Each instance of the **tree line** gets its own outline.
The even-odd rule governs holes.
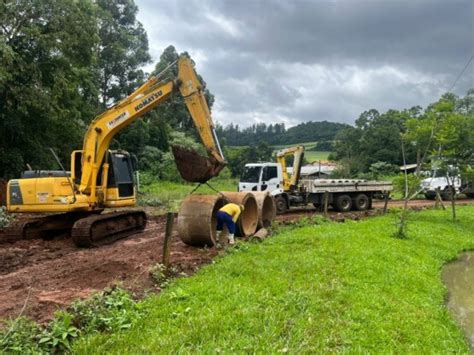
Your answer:
[[[146,31],[136,17],[138,9],[132,0],[97,0],[93,1],[45,0],[40,1],[18,0],[0,1],[0,103],[0,178],[16,178],[28,165],[35,169],[59,169],[48,148],[52,146],[67,167],[72,150],[81,148],[84,134],[91,120],[115,102],[125,97],[142,84],[147,76],[141,68],[150,61]],[[130,126],[113,140],[111,147],[125,149],[137,155],[144,169],[150,169],[157,174],[167,174],[161,170],[170,165],[169,142],[175,139],[193,144],[192,133],[185,135],[173,131],[191,132],[192,123],[182,98],[177,95]],[[169,46],[163,53],[152,74],[158,73],[178,58],[179,54],[173,46]],[[176,78],[178,68],[172,68],[162,79]],[[206,89],[206,97],[210,107],[213,102],[212,94]],[[200,78],[204,87],[206,83]]]
[[[474,89],[470,89],[464,97],[459,97],[451,93],[445,94],[437,101],[429,105],[424,109],[418,106],[402,110],[389,110],[385,113],[381,113],[374,109],[363,112],[355,122],[355,126],[347,127],[336,134],[334,149],[331,158],[339,161],[343,169],[342,174],[348,176],[357,176],[383,167],[390,172],[399,171],[398,166],[416,163],[420,166],[434,160],[441,160],[457,166],[462,166],[474,165]]]
[[[350,126],[346,124],[324,121],[312,121],[301,123],[287,129],[284,123],[269,124],[261,123],[254,124],[248,127],[242,128],[237,124],[232,123],[226,126],[217,126],[216,130],[219,136],[222,137],[226,144],[232,146],[241,146],[257,144],[263,141],[271,145],[279,145],[294,144],[303,142],[324,141],[329,142],[333,140],[338,132],[343,129]]]

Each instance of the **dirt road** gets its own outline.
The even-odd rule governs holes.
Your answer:
[[[68,305],[75,299],[89,297],[94,291],[101,290],[117,281],[122,282],[123,286],[141,296],[148,290],[160,291],[149,276],[150,267],[161,262],[165,225],[165,217],[152,217],[145,231],[109,245],[90,249],[77,249],[67,236],[49,240],[28,240],[0,244],[0,319],[16,318],[24,308],[23,314],[43,323],[51,318],[55,311]],[[171,249],[171,263],[180,272],[191,274],[204,264],[209,263],[220,252],[214,248],[195,248],[184,245],[174,231]],[[346,214],[330,212],[330,218],[341,221],[348,219],[361,219],[380,213],[384,203],[374,203],[375,210],[363,212],[351,212]],[[277,217],[278,222],[287,223],[316,214],[314,207],[305,209],[293,209],[287,214]],[[410,206],[416,208],[433,205],[433,201],[411,201]],[[460,200],[458,204],[474,204],[474,199],[469,200]],[[388,207],[400,207],[403,202],[390,202]]]
[[[88,297],[95,291],[103,289],[115,281],[121,281],[126,288],[138,293],[138,296],[147,290],[157,290],[149,275],[149,267],[161,262],[165,225],[163,216],[151,220],[144,232],[99,248],[85,249],[77,249],[69,238],[65,237],[52,240],[24,240],[6,244],[0,244],[0,318],[17,317],[25,304],[26,306],[23,314],[41,322],[51,318],[55,310],[65,306],[75,299]],[[171,248],[171,259],[175,268],[180,272],[191,274],[204,264],[209,263],[217,253],[216,249],[200,249],[190,247],[182,243],[175,231]]]
[[[306,217],[315,213],[322,213],[311,205],[309,205],[305,208],[293,208],[284,215],[278,215],[277,220],[283,221],[296,219]],[[377,201],[373,203],[373,210],[364,212],[353,212],[343,213],[335,212],[329,208],[328,214],[333,219],[341,219],[344,215],[353,216],[357,219],[357,216],[368,216],[377,214],[377,210],[383,209],[384,205],[384,201]],[[435,207],[435,201],[425,200],[413,200],[408,202],[411,209]],[[393,201],[388,201],[388,208],[402,208],[404,205],[404,201],[397,200]],[[456,202],[456,206],[469,205],[474,204],[474,199],[461,199]],[[450,208],[450,201],[444,202],[445,208]]]

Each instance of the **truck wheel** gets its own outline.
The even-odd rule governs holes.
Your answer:
[[[287,210],[287,204],[286,199],[282,196],[277,196],[275,199],[276,208],[277,210],[277,214],[284,214]]]
[[[351,210],[352,206],[352,200],[350,196],[345,194],[344,194],[336,197],[335,202],[335,209],[341,212],[347,212]]]
[[[354,209],[360,211],[364,211],[368,209],[369,207],[369,200],[368,196],[362,193],[356,196],[353,201],[353,205]]]

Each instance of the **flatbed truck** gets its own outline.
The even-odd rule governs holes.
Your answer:
[[[326,197],[328,206],[332,206],[336,211],[345,212],[353,210],[363,211],[372,208],[372,199],[388,197],[393,188],[392,182],[349,179],[300,179],[301,164],[304,154],[304,147],[299,146],[282,150],[277,155],[277,163],[267,162],[246,164],[239,183],[238,191],[268,191],[270,195],[274,197],[278,214],[284,213],[294,206],[304,206],[311,204],[318,208],[323,207]],[[286,159],[289,155],[293,157],[293,173],[289,176],[286,165]]]

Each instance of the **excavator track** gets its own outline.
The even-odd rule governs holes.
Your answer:
[[[111,243],[116,240],[123,238],[141,231],[146,227],[147,218],[145,212],[137,210],[138,211],[128,211],[108,213],[90,216],[77,221],[72,228],[71,235],[75,244],[79,247],[89,247],[98,246]]]
[[[89,216],[91,213],[63,213],[28,219],[19,220],[14,222],[5,229],[5,236],[2,237],[2,242],[12,242],[17,240],[30,239],[37,239],[41,238],[46,239],[51,238],[64,233],[68,234],[75,222],[82,218]]]

